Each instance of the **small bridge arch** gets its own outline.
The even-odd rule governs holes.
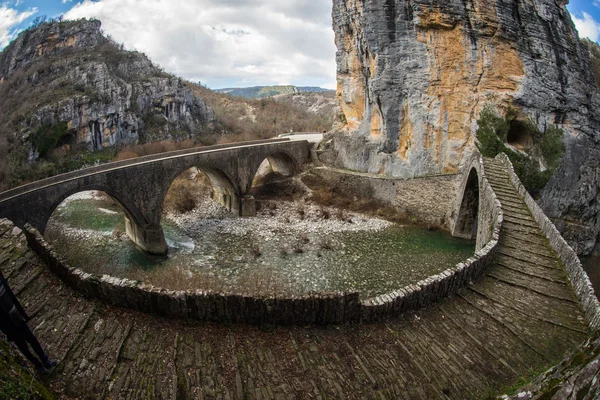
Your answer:
[[[454,223],[452,229],[452,236],[470,240],[476,240],[477,251],[485,244],[484,235],[481,235],[481,228],[486,225],[482,220],[482,208],[483,168],[481,155],[477,152],[472,157],[464,171],[457,195],[453,217]]]
[[[467,175],[467,179],[461,191],[462,195],[459,204],[460,204],[456,220],[453,231],[453,236],[471,240],[475,240],[477,238],[479,207],[479,174],[476,168],[472,167]]]

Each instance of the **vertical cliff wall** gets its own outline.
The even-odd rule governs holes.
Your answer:
[[[583,205],[576,198],[592,179],[597,193],[599,173],[597,156],[582,177],[577,166],[594,148],[600,120],[597,110],[600,103],[587,51],[581,44],[566,7],[567,0],[387,0],[383,1],[333,0],[333,22],[337,45],[338,95],[344,116],[343,126],[335,137],[329,159],[339,167],[403,177],[412,177],[435,173],[457,172],[475,147],[475,133],[480,112],[488,102],[501,108],[514,107],[521,120],[532,119],[543,130],[552,123],[566,131],[567,161],[558,170],[544,195],[544,203],[554,218],[562,219],[566,209],[574,209],[573,218],[589,226],[597,236],[600,226],[591,227],[588,210],[585,222],[582,217]],[[599,215],[596,205],[591,214]]]

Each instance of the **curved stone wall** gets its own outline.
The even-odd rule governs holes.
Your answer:
[[[473,159],[479,173],[480,189],[479,226],[488,230],[492,235],[488,243],[476,252],[474,256],[454,267],[416,283],[387,294],[361,301],[358,293],[321,293],[299,297],[286,298],[268,297],[255,297],[248,295],[234,295],[200,290],[174,291],[130,280],[113,277],[108,275],[96,276],[70,266],[44,239],[38,230],[27,224],[24,229],[29,245],[58,277],[72,288],[86,295],[115,305],[171,317],[188,318],[203,321],[222,321],[255,324],[280,324],[284,325],[305,324],[338,324],[346,322],[371,322],[427,306],[453,294],[464,285],[482,276],[494,255],[503,221],[500,205],[486,178],[481,157],[477,156]]]
[[[520,180],[514,171],[513,165],[507,156],[502,153],[495,158],[505,163],[512,184],[516,187],[519,193],[524,199],[535,220],[548,240],[551,247],[557,253],[565,267],[570,281],[583,309],[589,327],[594,331],[600,331],[600,303],[597,298],[589,278],[583,269],[580,261],[577,255],[564,239],[554,225],[523,186]]]

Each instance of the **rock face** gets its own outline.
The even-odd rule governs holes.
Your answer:
[[[125,51],[122,47],[102,35],[100,22],[95,20],[81,20],[42,24],[24,32],[0,54],[0,89],[3,85],[17,88],[28,107],[18,104],[11,108],[20,115],[9,115],[6,122],[13,125],[25,140],[41,126],[53,126],[60,122],[67,122],[67,131],[60,143],[65,146],[84,146],[93,151],[120,143],[143,142],[168,139],[175,140],[192,137],[209,128],[216,121],[212,110],[177,78],[167,74],[152,64],[146,56],[137,52]],[[30,153],[30,160],[38,157],[37,150],[33,146]],[[41,87],[45,89],[44,95],[32,100]]]
[[[370,1],[358,0],[333,0],[333,21],[337,44],[338,96],[346,119],[335,136],[329,159],[339,167],[406,178],[430,174],[458,172],[474,148],[478,116],[487,103],[502,109],[515,108],[521,121],[533,120],[543,132],[549,124],[556,124],[566,131],[567,156],[544,193],[542,204],[552,218],[576,222],[570,242],[577,244],[583,236],[588,238],[592,247],[600,230],[599,206],[595,198],[598,190],[600,175],[596,128],[600,122],[597,86],[590,67],[589,51],[581,45],[564,0],[401,0]],[[508,136],[519,143],[525,140],[517,129]],[[583,252],[591,250],[588,242]]]

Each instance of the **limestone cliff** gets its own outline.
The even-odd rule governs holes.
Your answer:
[[[343,110],[343,125],[335,137],[330,160],[341,167],[402,177],[457,172],[474,148],[478,117],[484,106],[490,103],[505,109],[511,107],[516,110],[521,121],[532,119],[542,131],[552,123],[566,131],[567,156],[544,193],[543,206],[556,219],[572,219],[589,233],[594,243],[600,229],[599,206],[594,200],[599,186],[600,172],[596,151],[600,101],[590,66],[589,52],[581,43],[566,7],[567,0],[393,0],[377,1],[351,0],[333,0],[333,19],[337,48],[338,97]],[[513,140],[521,142],[520,132],[512,132]],[[583,191],[586,196],[584,201],[579,199]],[[580,239],[572,238],[571,242],[577,244]]]
[[[126,50],[102,34],[100,22],[95,20],[72,21],[45,23],[21,33],[0,55],[0,89],[3,112],[1,116],[3,136],[12,136],[11,140],[32,144],[32,138],[41,128],[54,126],[62,122],[66,124],[62,132],[57,133],[59,145],[69,150],[74,147],[83,147],[95,151],[120,143],[147,142],[156,140],[189,138],[209,128],[215,119],[212,110],[179,79],[165,73],[141,53]],[[38,158],[40,149],[34,143],[30,148],[29,159]]]

